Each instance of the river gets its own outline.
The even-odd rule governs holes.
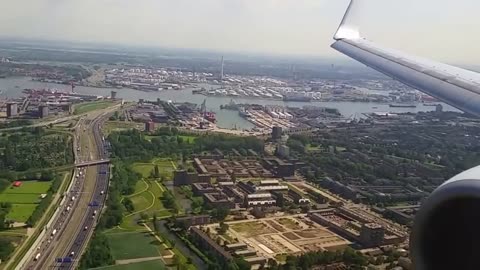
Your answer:
[[[200,104],[206,99],[207,109],[217,113],[217,126],[224,128],[231,128],[236,127],[242,129],[249,129],[253,127],[251,123],[239,116],[236,111],[220,110],[220,105],[229,103],[232,98],[228,97],[193,95],[190,88],[179,90],[165,90],[157,92],[145,92],[127,88],[119,89],[76,86],[75,91],[80,93],[96,95],[109,96],[112,90],[117,91],[117,97],[125,99],[127,101],[138,101],[139,99],[152,100],[159,98],[163,100],[171,100],[175,102],[188,102]],[[388,104],[383,104],[359,102],[313,102],[309,103],[301,102],[286,102],[278,100],[250,99],[244,98],[233,98],[238,103],[252,103],[264,105],[278,105],[294,107],[301,107],[305,105],[312,105],[322,107],[337,108],[341,114],[347,117],[364,113],[379,112],[396,112],[400,113],[409,112],[432,111],[435,107],[418,104],[416,108],[390,108]],[[70,87],[66,85],[33,81],[27,77],[10,77],[0,79],[0,90],[3,90],[2,98],[16,98],[22,96],[22,90],[26,88],[55,88],[64,91],[70,91]],[[453,111],[459,111],[454,108],[443,103],[444,110]]]

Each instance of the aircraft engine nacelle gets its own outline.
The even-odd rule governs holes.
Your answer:
[[[468,270],[480,269],[480,165],[457,175],[438,187],[425,201],[416,215],[410,243],[412,260],[416,270],[457,269]]]

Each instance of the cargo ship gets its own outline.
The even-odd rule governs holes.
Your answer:
[[[415,108],[418,107],[414,104],[389,104],[389,107],[396,108]]]
[[[204,117],[207,120],[212,123],[216,123],[216,114],[213,112],[205,112]]]

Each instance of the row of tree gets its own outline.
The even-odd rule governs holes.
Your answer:
[[[48,191],[47,192],[47,196],[41,200],[37,207],[35,209],[31,216],[28,218],[27,222],[26,222],[28,226],[33,227],[44,215],[46,211],[50,205],[53,199],[54,194],[57,192],[61,185],[61,183],[63,179],[64,178],[59,175],[53,175],[53,177],[51,185]]]
[[[112,133],[109,137],[112,147],[113,157],[117,157],[123,160],[150,160],[155,157],[182,157],[186,159],[194,153],[200,153],[204,151],[210,151],[216,149],[224,151],[230,151],[233,149],[240,149],[246,154],[246,149],[252,149],[258,152],[263,152],[263,142],[255,137],[242,137],[218,134],[211,134],[197,137],[193,142],[187,142],[180,136],[171,131],[174,129],[169,129],[158,133],[155,137],[147,139],[144,133],[137,130],[132,130]]]
[[[286,263],[283,265],[277,265],[273,260],[269,261],[270,269],[288,270],[291,269],[302,269],[306,270],[311,269],[315,266],[321,266],[328,265],[334,263],[343,263],[349,267],[348,269],[364,269],[369,263],[368,258],[359,252],[354,250],[350,248],[348,248],[343,251],[338,251],[334,252],[328,251],[324,251],[308,252],[302,255],[298,256],[287,256]]]

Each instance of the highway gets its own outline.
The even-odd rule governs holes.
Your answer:
[[[60,214],[54,217],[42,240],[32,249],[36,249],[26,263],[16,269],[49,269],[53,268],[74,269],[77,265],[99,218],[104,204],[107,192],[109,175],[109,164],[99,164],[87,167],[76,168],[71,188],[66,192],[63,204],[60,205]],[[76,153],[76,163],[107,159],[108,155],[103,137],[102,138],[100,127],[113,109],[93,113],[80,120],[75,133],[77,145],[74,145]]]

